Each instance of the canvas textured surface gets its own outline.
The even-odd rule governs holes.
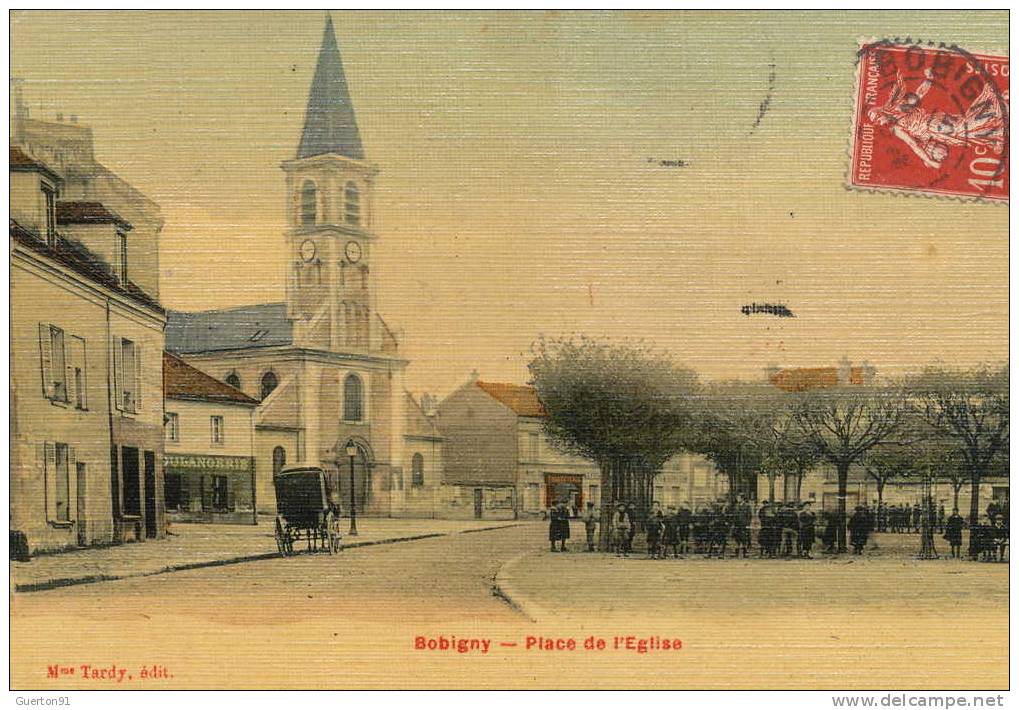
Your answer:
[[[10,384],[11,688],[23,690],[106,689],[1006,689],[1008,685],[1008,481],[1009,97],[1008,12],[1004,11],[472,12],[462,11],[12,11],[10,18]]]

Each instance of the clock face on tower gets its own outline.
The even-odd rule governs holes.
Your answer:
[[[362,258],[362,250],[360,244],[355,241],[349,241],[345,246],[345,256],[350,263],[356,263]]]
[[[308,239],[303,241],[300,247],[300,254],[303,261],[308,262],[312,261],[316,255],[316,246],[313,240]]]

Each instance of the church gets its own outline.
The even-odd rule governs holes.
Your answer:
[[[407,361],[401,354],[398,338],[376,309],[378,285],[372,274],[373,255],[380,241],[374,230],[374,187],[378,169],[366,159],[331,19],[327,19],[296,155],[282,164],[287,188],[285,247],[286,301],[199,312],[168,312],[165,349],[202,371],[235,387],[259,402],[254,416],[256,495],[260,512],[274,512],[273,474],[286,466],[305,465],[323,467],[347,507],[353,493],[359,515],[432,517],[441,481],[441,439],[435,422],[403,387]],[[346,447],[350,440],[357,446],[352,478]]]

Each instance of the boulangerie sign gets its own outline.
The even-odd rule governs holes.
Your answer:
[[[1009,681],[1009,68],[1007,11],[945,11],[12,11],[10,18],[10,684],[24,701],[79,702],[70,690],[597,689],[886,691],[875,704],[912,705],[903,693],[997,707]],[[723,702],[715,695],[677,698],[696,705]],[[817,698],[787,694],[783,708]]]

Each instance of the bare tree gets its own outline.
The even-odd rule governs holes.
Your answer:
[[[846,539],[846,497],[850,467],[877,445],[895,441],[903,425],[905,412],[901,395],[897,390],[858,386],[845,386],[836,389],[816,390],[807,392],[793,416],[795,422],[818,455],[836,468],[838,480],[837,521],[837,553],[847,552]]]
[[[979,494],[981,482],[999,457],[1007,458],[1009,443],[1009,414],[1008,367],[1002,367],[964,371],[930,368],[909,382],[911,400],[919,414],[935,434],[952,441],[962,459],[971,487],[969,522],[972,526],[980,520]],[[975,553],[971,536],[970,555]]]

